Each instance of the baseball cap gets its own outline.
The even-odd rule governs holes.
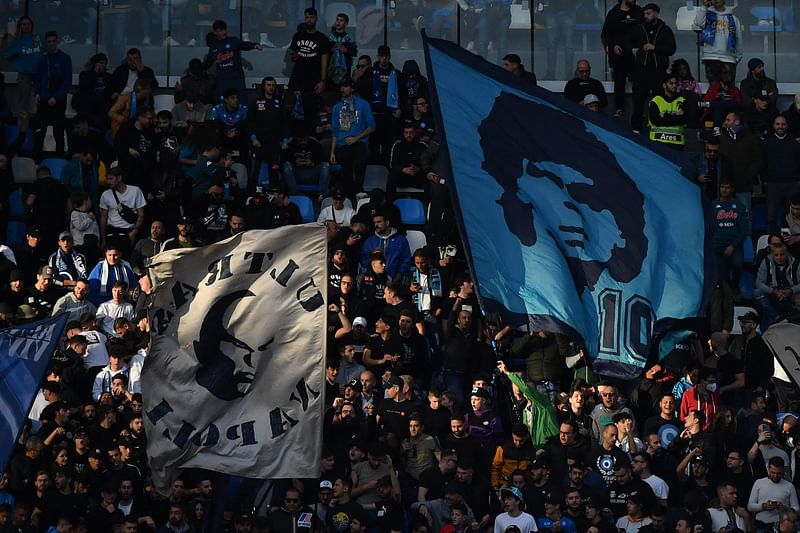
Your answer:
[[[769,99],[769,92],[766,90],[762,90],[758,92],[757,92],[755,96],[756,99],[767,100]]]
[[[401,388],[401,390],[404,385],[404,382],[400,377],[396,376],[391,376],[387,381],[387,387],[392,387],[396,386]]]
[[[759,321],[759,317],[758,313],[752,310],[747,312],[743,315],[737,316],[738,320],[743,321],[752,321],[758,323]]]
[[[17,269],[10,271],[9,278],[9,282],[16,281],[20,281],[24,279],[24,277],[22,271],[18,269]]]
[[[639,491],[633,491],[628,495],[627,500],[635,503],[641,505],[645,503],[645,501],[644,494]]]
[[[358,326],[367,327],[368,325],[366,318],[362,317],[356,317],[353,322],[352,325],[354,326]]]
[[[98,448],[94,448],[88,454],[89,458],[99,459],[103,459],[103,454],[101,450]]]
[[[319,489],[327,489],[331,490],[333,489],[333,485],[331,481],[327,480],[322,480],[319,485]]]
[[[598,103],[600,103],[600,100],[598,96],[594,94],[587,94],[583,99],[581,103],[582,105],[587,106],[591,104]]]
[[[44,277],[45,278],[52,279],[54,276],[54,270],[48,265],[44,265],[38,270],[38,274]]]
[[[122,175],[122,170],[120,164],[118,160],[116,160],[110,164],[106,173],[108,175]]]
[[[363,389],[361,382],[357,379],[351,379],[346,385],[346,387],[349,387],[358,392],[361,392]]]
[[[487,390],[483,388],[479,387],[475,387],[471,389],[470,396],[475,396],[481,398],[489,399],[491,397],[490,396]]]
[[[509,487],[501,489],[500,494],[501,498],[506,497],[504,496],[510,495],[516,498],[522,502],[523,498],[522,494],[519,488],[515,487]]]
[[[64,231],[59,234],[59,240],[68,240],[73,241],[72,236],[70,232],[68,231]]]
[[[191,224],[191,220],[190,218],[186,216],[181,216],[183,217],[179,217],[177,221],[177,224],[182,224],[186,225]]]
[[[748,61],[748,70],[751,71],[755,69],[759,66],[763,66],[764,62],[759,58],[753,58]]]

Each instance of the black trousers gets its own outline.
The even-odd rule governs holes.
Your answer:
[[[55,150],[60,155],[65,154],[65,145],[64,138],[66,127],[66,119],[65,115],[66,105],[66,101],[62,102],[57,102],[54,106],[50,106],[46,101],[42,101],[39,105],[35,118],[36,126],[34,133],[34,150],[37,158],[40,158],[43,150],[43,146],[48,126],[53,125],[53,133],[55,140]]]
[[[624,110],[625,96],[625,85],[628,78],[632,76],[634,65],[634,57],[630,54],[616,55],[612,52],[609,56],[609,61],[613,70],[614,92],[614,104],[615,110]]]
[[[350,145],[345,145],[336,148],[335,152],[336,156],[336,160],[342,167],[339,186],[343,189],[351,200],[355,202],[355,194],[362,191],[366,169],[367,151],[367,145],[362,142],[357,142]]]
[[[633,71],[633,113],[631,119],[631,128],[640,132],[643,128],[643,124],[648,122],[642,117],[647,111],[647,104],[652,97],[659,93],[662,88],[663,80],[666,74],[664,71],[649,67],[637,67]]]

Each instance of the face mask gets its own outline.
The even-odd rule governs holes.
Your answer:
[[[706,385],[706,390],[711,393],[714,393],[717,389],[717,384],[715,381],[714,383],[710,383]]]

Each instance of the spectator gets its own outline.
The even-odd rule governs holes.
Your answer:
[[[564,97],[574,102],[579,103],[583,102],[588,95],[595,95],[598,99],[598,109],[605,109],[609,103],[602,82],[596,79],[591,77],[591,67],[589,61],[585,59],[582,59],[577,62],[574,77],[568,81],[564,88]]]
[[[16,98],[13,108],[18,116],[23,112],[28,115],[35,113],[34,100],[37,92],[36,79],[40,59],[45,49],[42,37],[35,30],[33,21],[30,17],[22,15],[16,22],[16,32],[6,44],[3,53],[4,59],[12,62],[17,73]]]
[[[704,0],[705,9],[698,9],[692,27],[696,31],[700,33],[700,42],[702,46],[702,58],[706,71],[706,76],[710,83],[719,81],[722,73],[735,74],[736,64],[741,60],[743,43],[742,36],[742,28],[740,20],[733,14],[733,10],[725,5],[725,0]]]
[[[778,216],[779,210],[785,210],[790,201],[797,190],[797,185],[800,180],[800,145],[788,135],[788,124],[784,116],[776,116],[772,123],[772,131],[762,140],[763,156],[763,167],[761,171],[761,178],[765,185],[767,194],[767,232],[772,232],[785,226]]]
[[[498,515],[495,520],[494,533],[507,533],[510,527],[516,527],[519,533],[529,533],[539,531],[534,517],[529,514],[522,511],[522,508],[524,500],[521,491],[515,487],[501,489],[501,496],[504,512]]]
[[[393,278],[404,275],[410,270],[411,256],[407,240],[403,235],[399,234],[396,228],[391,225],[391,221],[386,214],[377,212],[372,217],[375,230],[375,234],[366,239],[362,248],[361,267],[366,269],[368,256],[374,250],[383,250],[386,260],[386,273]]]
[[[37,68],[36,79],[35,101],[37,106],[36,120],[37,128],[34,132],[35,152],[41,157],[45,135],[48,126],[52,126],[56,153],[60,155],[65,153],[64,138],[66,126],[66,119],[65,115],[67,95],[71,87],[72,71],[72,62],[70,56],[59,50],[59,39],[56,31],[48,31],[45,35],[45,52],[39,59]]]
[[[317,29],[317,11],[312,6],[304,10],[304,22],[299,25],[289,44],[290,58],[295,64],[289,82],[289,90],[294,91],[299,91],[302,98],[302,104],[306,125],[313,126],[311,117],[315,117],[319,106],[319,97],[324,92],[328,75],[328,69],[330,62],[331,42],[324,34]]]
[[[666,76],[662,85],[664,94],[658,94],[651,99],[648,109],[648,116],[650,128],[649,139],[654,142],[660,143],[677,150],[682,150],[685,144],[684,129],[687,124],[687,117],[684,111],[685,99],[677,93],[678,82],[677,76],[671,74]],[[633,119],[639,124],[641,120],[641,109],[637,102],[637,108],[639,115],[634,115]]]
[[[285,153],[285,160],[282,166],[282,174],[291,192],[296,193],[299,185],[304,186],[318,186],[321,197],[329,194],[330,184],[330,169],[328,161],[323,156],[322,146],[316,138],[312,137],[300,126],[297,133],[289,143]]]
[[[535,75],[533,72],[527,71],[522,63],[521,58],[516,54],[507,54],[503,57],[502,64],[503,68],[524,82],[533,85],[537,85],[537,80]]]
[[[355,192],[362,189],[365,175],[368,144],[368,139],[375,129],[376,124],[368,103],[359,96],[353,93],[355,82],[351,80],[344,80],[339,87],[342,98],[334,107],[331,121],[332,125],[332,137],[330,159],[331,164],[339,163],[342,167],[342,185],[350,196],[355,197]]]
[[[769,108],[774,110],[777,102],[778,92],[775,80],[768,77],[765,72],[764,63],[760,58],[752,58],[747,62],[748,72],[746,78],[741,81],[740,88],[743,103],[747,105],[754,101],[764,91]]]
[[[154,91],[159,88],[159,83],[152,68],[145,66],[142,60],[142,55],[140,50],[136,48],[130,48],[126,53],[125,57],[120,64],[114,70],[111,76],[111,100],[116,101],[120,95],[128,94],[135,91],[135,85],[138,80],[142,82],[142,86]]]
[[[144,220],[146,202],[141,189],[134,185],[127,185],[121,167],[112,165],[107,174],[108,189],[102,193],[99,204],[100,212],[101,247],[112,246],[120,252],[122,256],[128,257]]]
[[[369,144],[372,155],[385,163],[389,161],[391,145],[398,120],[402,113],[400,106],[400,74],[391,62],[391,51],[388,45],[380,45],[377,51],[377,60],[370,71],[358,81],[358,91],[361,96],[370,103],[374,120],[376,124],[375,134],[371,136]]]
[[[625,86],[626,80],[633,74],[634,58],[630,45],[636,26],[643,22],[643,10],[632,0],[618,0],[618,4],[611,8],[607,14],[601,33],[601,39],[611,67],[613,72],[614,88],[614,118],[624,118],[624,106]]]
[[[723,175],[729,176],[732,180],[737,201],[745,206],[748,212],[752,212],[751,203],[753,185],[757,182],[757,178],[761,168],[761,152],[758,139],[745,128],[741,115],[735,112],[727,113],[720,139],[720,156],[723,167]]]
[[[228,26],[224,20],[215,20],[212,25],[214,38],[210,44],[206,59],[202,66],[204,71],[215,65],[215,89],[218,101],[229,89],[235,89],[238,94],[243,96],[246,92],[244,74],[242,63],[241,52],[255,49],[260,51],[263,47],[259,44],[228,36]]]
[[[761,306],[762,322],[762,328],[764,329],[776,321],[780,315],[788,313],[792,308],[798,307],[797,296],[800,291],[800,279],[798,275],[798,267],[800,263],[788,253],[786,246],[772,248],[772,253],[761,263],[756,278],[756,287],[754,293],[757,303]]]
[[[767,476],[756,480],[753,485],[747,507],[747,511],[754,514],[756,530],[769,527],[768,525],[778,522],[781,510],[787,508],[797,511],[799,507],[797,495],[794,486],[783,478],[784,474],[785,463],[783,459],[778,457],[774,457],[769,461]]]
[[[660,7],[653,3],[645,5],[642,12],[643,23],[632,31],[631,35],[634,60],[632,75],[634,84],[634,107],[631,122],[631,128],[638,131],[642,129],[642,118],[645,102],[650,98],[658,95],[670,64],[669,59],[676,51],[675,37],[671,29],[660,17]],[[676,80],[676,85],[674,91],[679,98],[677,73],[672,73]]]

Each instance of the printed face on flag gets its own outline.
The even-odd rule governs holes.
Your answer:
[[[699,187],[683,176],[677,163],[642,146],[636,139],[603,126],[594,115],[542,89],[523,90],[516,78],[468,53],[433,38],[429,41],[429,66],[453,174],[453,183],[481,297],[488,309],[504,313],[509,323],[568,334],[585,345],[592,360],[611,363],[606,373],[626,377],[638,374],[645,362],[650,338],[659,320],[697,317],[705,294],[706,227]]]
[[[155,289],[152,318],[152,346],[142,373],[145,422],[148,433],[148,454],[151,458],[156,486],[162,493],[177,468],[195,467],[252,477],[315,477],[319,467],[324,381],[325,330],[325,300],[320,288],[325,286],[326,228],[317,224],[248,232],[208,247],[158,254],[149,266]]]

